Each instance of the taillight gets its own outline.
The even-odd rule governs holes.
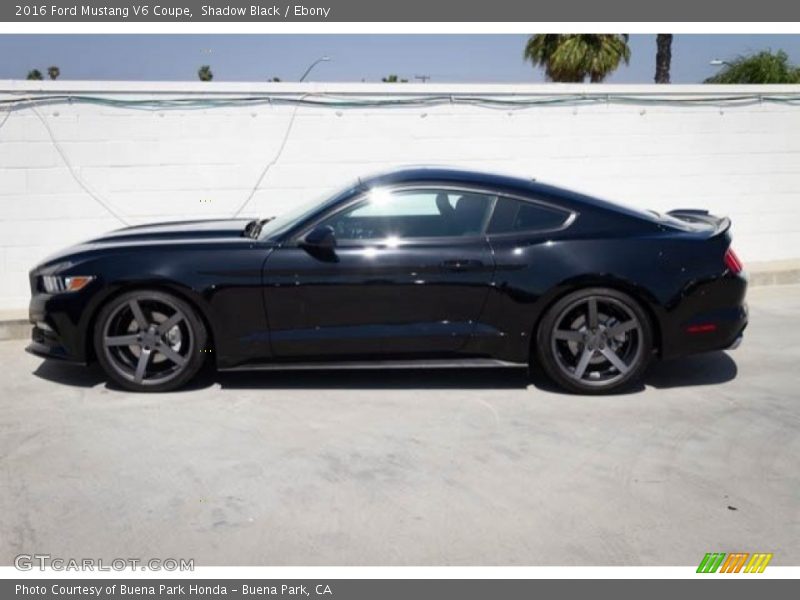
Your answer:
[[[739,274],[743,270],[743,266],[740,260],[732,249],[733,248],[728,248],[724,255],[724,262],[726,267],[734,274]]]

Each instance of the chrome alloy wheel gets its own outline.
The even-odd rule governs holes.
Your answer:
[[[192,331],[186,316],[180,308],[163,297],[140,297],[119,305],[106,320],[102,341],[103,352],[110,366],[124,379],[145,386],[163,384],[179,376],[188,364],[194,350],[194,341]]]
[[[594,295],[579,299],[565,308],[558,314],[551,336],[551,350],[557,366],[564,375],[581,384],[600,388],[614,385],[639,364],[644,359],[642,326],[634,312],[623,301],[607,296]]]

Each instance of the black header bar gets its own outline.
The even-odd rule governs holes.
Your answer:
[[[800,22],[800,3],[783,0],[761,0],[757,2],[738,0],[671,0],[667,2],[640,0],[564,0],[557,2],[538,0],[405,0],[401,2],[387,2],[375,0],[307,0],[301,3],[288,3],[284,0],[273,3],[259,0],[157,0],[148,3],[124,0],[13,0],[0,3],[0,21],[9,22],[271,22],[578,22]]]

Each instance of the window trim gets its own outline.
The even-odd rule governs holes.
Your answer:
[[[494,209],[500,196],[506,195],[490,188],[456,185],[432,181],[430,182],[418,182],[395,185],[379,186],[393,193],[398,191],[417,190],[438,190],[465,193],[476,193],[491,196],[491,205],[487,213],[488,217],[482,224],[481,233],[465,236],[436,236],[400,238],[398,245],[402,246],[414,243],[428,243],[433,244],[443,241],[448,241],[452,243],[483,240],[487,238],[486,232],[494,214]],[[360,192],[342,204],[321,215],[302,227],[297,233],[291,236],[288,242],[293,245],[299,245],[304,237],[313,229],[322,222],[350,208],[363,200],[374,188],[369,188]],[[349,238],[338,240],[345,243],[340,247],[386,246],[386,238],[361,240]]]
[[[566,215],[565,219],[559,227],[537,228],[528,228],[516,231],[489,233],[485,233],[488,239],[503,238],[510,238],[533,234],[544,234],[562,231],[570,227],[575,222],[580,212],[562,207],[546,200],[536,199],[513,194],[497,193],[497,201],[501,198],[505,198],[537,206]],[[490,218],[487,224],[487,229],[492,219]],[[492,216],[494,216],[494,208]]]

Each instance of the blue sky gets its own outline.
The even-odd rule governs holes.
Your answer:
[[[171,35],[0,35],[0,79],[24,78],[29,69],[38,68],[43,72],[52,64],[59,65],[63,79],[196,80],[196,71],[201,64],[210,64],[217,81],[263,81],[275,75],[286,81],[297,80],[308,65],[320,56],[329,55],[333,61],[318,65],[307,79],[318,81],[378,81],[390,72],[412,80],[415,75],[427,75],[437,82],[535,82],[544,80],[542,74],[521,60],[526,35],[473,35],[459,34],[437,35],[346,35],[342,34],[306,35],[194,35],[175,34]],[[687,34],[675,36],[673,46],[672,81],[676,83],[695,83],[716,72],[718,67],[710,66],[709,61],[716,58],[725,59],[764,49],[784,49],[796,64],[800,63],[800,35],[759,35]],[[615,83],[651,83],[653,78],[656,35],[631,35],[631,64],[618,70],[608,81]]]

